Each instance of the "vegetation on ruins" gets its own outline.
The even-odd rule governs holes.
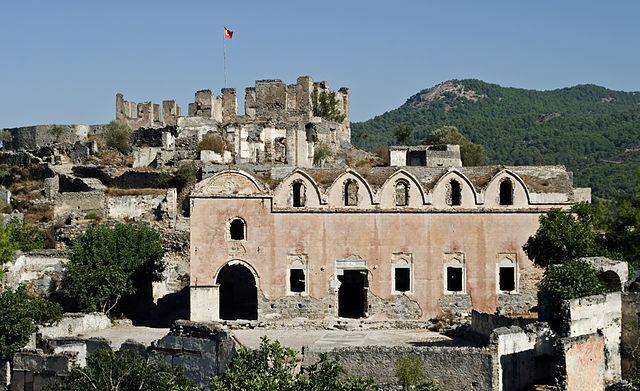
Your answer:
[[[120,302],[125,297],[135,294],[138,290],[154,281],[159,281],[164,267],[162,260],[163,252],[161,236],[156,230],[143,224],[138,225],[128,224],[116,224],[112,229],[103,224],[92,226],[74,240],[68,266],[69,284],[65,294],[76,301],[82,311],[101,311],[109,314]]]
[[[437,391],[438,389],[437,385],[431,381],[425,381],[425,375],[423,369],[423,361],[416,355],[408,355],[410,356],[398,358],[394,364],[395,375],[403,387],[403,391]]]
[[[43,298],[29,295],[24,285],[20,285],[17,289],[8,288],[0,294],[0,359],[5,360],[9,360],[17,350],[21,348],[27,344],[31,334],[35,331],[36,325],[55,322],[61,319],[62,309],[59,304],[51,302]]]
[[[130,138],[132,131],[131,127],[128,125],[120,122],[116,120],[113,120],[107,125],[105,133],[105,141],[107,146],[116,150],[124,154],[129,154],[131,149]]]
[[[196,182],[196,169],[193,165],[185,164],[179,167],[174,173],[170,173],[164,172],[159,176],[158,183],[158,187],[163,188],[176,188],[179,193],[184,189]]]
[[[64,128],[61,126],[57,125],[53,125],[53,126],[49,131],[50,134],[55,137],[56,141],[57,142],[58,142],[60,137],[61,137],[64,132]]]
[[[334,151],[329,144],[321,141],[314,144],[314,150],[313,165],[317,167],[322,167],[325,162],[330,159],[334,157]]]
[[[222,154],[227,148],[227,144],[226,143],[221,136],[213,133],[207,133],[203,138],[198,144],[197,149],[198,151],[209,150],[213,151],[218,154]]]
[[[445,126],[433,131],[423,143],[432,145],[437,144],[448,144],[459,145],[460,147],[461,158],[463,166],[479,166],[483,164],[485,159],[484,154],[484,147],[481,145],[475,144],[462,135],[455,126]]]
[[[237,354],[229,363],[225,372],[211,379],[210,386],[212,391],[242,390],[249,391],[317,391],[324,390],[347,391],[360,391],[373,390],[376,386],[372,378],[353,377],[343,378],[343,367],[334,360],[330,360],[327,354],[320,355],[319,361],[298,371],[297,367],[300,361],[295,350],[282,346],[278,341],[272,342],[263,336],[259,349],[255,352],[245,348],[240,349]]]
[[[318,92],[318,88],[314,88],[311,96],[312,100],[314,116],[317,116],[329,121],[342,122],[347,117],[338,109],[338,102],[336,96],[336,92],[332,91],[326,91]]]
[[[629,172],[636,172],[640,162],[640,93],[615,91],[593,85],[583,85],[549,91],[540,91],[503,87],[478,80],[453,80],[454,87],[430,96],[435,90],[424,90],[411,97],[400,107],[364,122],[352,123],[353,145],[373,151],[380,146],[391,145],[394,140],[393,130],[397,124],[405,124],[414,128],[414,141],[421,144],[435,129],[448,125],[456,126],[464,136],[473,142],[485,146],[487,164],[524,165],[563,164],[574,173],[576,186],[591,186],[595,197],[613,198],[617,194],[636,194],[640,189],[640,183],[635,176],[628,176]]]
[[[117,354],[108,349],[99,349],[88,357],[86,367],[74,366],[68,376],[60,379],[54,384],[44,388],[44,390],[51,391],[118,390],[125,391],[137,391],[141,390],[156,391],[188,391],[201,389],[183,375],[184,368],[180,366],[173,367],[152,357],[145,360],[136,354],[127,351]]]
[[[10,131],[8,130],[3,129],[1,130],[0,131],[0,142],[4,143],[7,142],[11,142],[12,140],[12,136]]]
[[[404,124],[399,124],[393,129],[393,133],[395,137],[396,141],[398,145],[407,145],[411,142],[413,134],[413,130],[411,127]]]
[[[32,225],[19,220],[18,218],[13,218],[7,223],[7,227],[10,233],[11,240],[16,249],[23,251],[28,251],[45,248],[45,232]]]
[[[540,292],[545,298],[553,314],[561,314],[562,301],[566,300],[607,293],[606,285],[598,279],[598,275],[596,271],[592,266],[585,262],[580,260],[566,260],[560,265],[552,265],[546,268],[544,274],[543,278],[538,285]]]

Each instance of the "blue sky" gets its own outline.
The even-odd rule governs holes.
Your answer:
[[[0,20],[0,128],[46,123],[106,123],[115,117],[115,93],[122,92],[126,99],[136,101],[176,99],[185,114],[196,90],[208,88],[217,93],[224,86],[222,26],[234,30],[233,40],[226,40],[228,87],[236,87],[240,99],[256,79],[278,78],[292,84],[299,75],[310,75],[316,80],[327,80],[332,90],[344,86],[351,88],[351,114],[354,121],[365,120],[400,106],[410,95],[448,79],[476,78],[506,86],[540,89],[554,89],[588,82],[619,90],[640,91],[640,1],[634,1],[401,1],[243,1],[58,1],[5,0]]]

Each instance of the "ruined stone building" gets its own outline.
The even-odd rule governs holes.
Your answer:
[[[335,150],[350,145],[349,90],[343,87],[336,91],[330,91],[327,82],[314,82],[310,76],[300,76],[296,84],[288,85],[280,80],[257,80],[254,87],[245,88],[244,115],[238,115],[236,89],[224,88],[219,96],[215,96],[211,90],[201,90],[195,93],[195,102],[189,105],[188,116],[181,116],[181,111],[175,100],[163,101],[161,113],[159,105],[151,102],[137,103],[124,100],[122,94],[116,95],[116,119],[131,126],[133,129],[175,127],[178,145],[188,139],[202,140],[205,135],[212,134],[223,140],[225,151],[202,151],[201,160],[224,164],[256,163],[261,164],[277,163],[306,167],[312,167],[315,149],[320,142]],[[324,119],[318,111],[318,99],[331,95],[336,99],[336,108],[343,118]]]
[[[272,168],[270,178],[258,177],[250,171],[224,168],[197,184],[191,195],[191,244],[190,267],[191,319],[200,321],[237,318],[262,320],[299,317],[320,318],[331,315],[354,318],[389,319],[428,319],[445,311],[464,312],[474,309],[485,312],[520,313],[528,311],[537,304],[535,284],[541,273],[524,254],[522,246],[537,229],[540,215],[552,208],[569,209],[574,202],[590,200],[590,190],[572,187],[572,174],[560,166],[530,167],[446,167],[405,166],[331,169]]]

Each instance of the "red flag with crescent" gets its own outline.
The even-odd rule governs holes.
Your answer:
[[[230,30],[228,30],[225,26],[224,29],[224,38],[228,38],[231,39],[233,34],[234,33]]]

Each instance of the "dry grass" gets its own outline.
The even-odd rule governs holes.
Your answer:
[[[110,188],[106,188],[105,194],[109,196],[132,196],[155,195],[162,195],[166,194],[167,190],[166,189],[148,188],[130,189]]]
[[[105,149],[100,151],[99,155],[95,156],[90,156],[88,161],[98,165],[117,167],[127,167],[133,165],[133,154],[125,155],[115,150],[109,149]]]
[[[25,180],[21,181],[15,182],[9,186],[9,190],[11,191],[14,198],[19,202],[23,202],[38,199],[42,197],[42,192],[44,188],[44,182],[40,180]]]

